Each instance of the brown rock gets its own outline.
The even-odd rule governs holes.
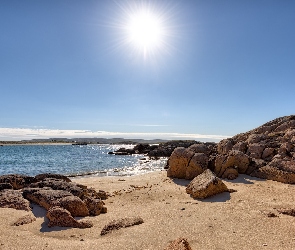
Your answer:
[[[12,190],[6,189],[0,192],[0,207],[3,208],[13,208],[19,210],[31,211],[30,202],[26,199],[23,197],[21,192],[17,190]]]
[[[31,214],[27,214],[29,215],[26,215],[20,218],[15,222],[13,224],[14,226],[18,226],[31,223],[35,221],[36,221],[36,217]]]
[[[35,176],[35,178],[37,181],[41,181],[45,179],[51,178],[52,179],[57,179],[62,180],[67,182],[71,182],[71,179],[70,179],[66,176],[58,174],[44,173],[45,174],[40,174]]]
[[[62,190],[67,191],[71,193],[75,196],[78,196],[79,198],[83,198],[83,197],[86,193],[86,187],[83,186],[73,182],[67,182],[61,179],[43,179],[42,181],[32,184],[31,187],[38,187],[40,188],[49,187],[54,190]]]
[[[166,250],[192,250],[192,249],[189,244],[187,240],[188,239],[182,238],[178,238],[180,239],[177,239],[170,243],[165,249]]]
[[[293,216],[295,217],[295,209],[278,209],[278,212],[282,214]]]
[[[205,170],[207,169],[208,165],[208,158],[206,154],[202,153],[195,153],[193,157],[191,159],[186,169],[186,174],[185,179],[192,179],[200,174]]]
[[[214,172],[215,172],[217,176],[222,177],[224,174],[227,168],[231,168],[235,169],[240,173],[245,173],[249,165],[250,161],[248,156],[242,152],[240,151],[234,150],[230,150],[227,155],[217,155],[216,158]]]
[[[179,147],[175,149],[174,150],[169,159],[169,167],[167,172],[167,176],[170,177],[180,178],[184,179],[186,176],[186,170],[189,163],[189,162],[194,155],[194,152],[186,148],[180,147]]]
[[[227,192],[228,190],[227,186],[213,173],[212,174],[211,170],[207,169],[201,174],[194,178],[191,183],[187,186],[186,191],[189,194],[194,198],[200,199],[204,199],[211,196],[224,192]]]
[[[60,204],[59,200],[65,197],[72,196],[73,196],[70,192],[61,190],[53,190],[48,188],[48,189],[42,188],[44,189],[38,188],[27,188],[23,190],[23,196],[27,199],[43,207],[47,210],[51,207],[60,205]]]
[[[93,226],[93,223],[89,221],[78,221],[72,217],[69,211],[65,209],[58,206],[54,206],[49,209],[46,215],[46,216],[49,220],[48,227],[58,226],[61,227],[65,227],[84,228],[89,228]]]
[[[0,176],[0,183],[8,183],[12,185],[13,189],[21,189],[27,186],[36,181],[34,177],[32,177],[24,175],[14,174],[10,174],[12,175],[4,175]]]
[[[116,220],[111,221],[111,222],[104,226],[104,227],[101,232],[101,235],[104,235],[113,231],[113,230],[117,230],[121,228],[124,228],[132,226],[141,224],[144,222],[142,218],[138,217],[127,217],[129,218],[124,218]]]
[[[96,216],[102,213],[106,213],[107,211],[106,207],[103,206],[105,205],[104,202],[100,199],[95,199],[91,197],[85,197],[84,201],[89,211],[90,215]]]
[[[73,217],[82,217],[87,216],[89,215],[89,211],[86,205],[79,197],[75,196],[68,196],[61,198],[59,201],[59,206],[66,209],[70,212]]]
[[[13,189],[13,186],[9,183],[0,183],[0,191],[1,191],[5,189]]]

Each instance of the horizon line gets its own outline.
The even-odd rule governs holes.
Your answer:
[[[183,139],[202,140],[209,141],[207,140],[219,141],[233,136],[226,135],[198,134],[191,133],[163,132],[164,133],[158,132],[122,132],[100,131],[65,129],[26,128],[9,128],[0,128],[0,141],[14,141],[25,140],[40,139],[61,138],[65,138],[69,139],[74,138],[101,138],[112,139],[116,138],[133,139],[143,139],[152,140],[157,139],[168,140]]]

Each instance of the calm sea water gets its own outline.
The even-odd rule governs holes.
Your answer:
[[[123,156],[113,155],[109,155],[108,152],[117,150],[119,147],[132,148],[132,145],[85,145],[81,146],[65,145],[13,145],[0,147],[0,175],[9,174],[23,174],[33,176],[42,173],[55,173],[67,175],[85,175],[92,174],[101,176],[112,175],[130,175],[159,170],[163,169],[167,160],[165,157],[158,160],[150,160],[146,157],[142,155]]]

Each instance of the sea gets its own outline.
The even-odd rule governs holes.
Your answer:
[[[0,147],[0,175],[13,174],[20,174],[32,176],[43,173],[53,173],[60,174],[72,177],[79,176],[118,176],[135,175],[149,172],[162,170],[167,162],[167,158],[160,158],[156,160],[150,160],[147,156],[138,154],[132,155],[121,155],[107,154],[113,152],[121,147],[133,149],[134,145],[87,144],[89,145],[6,145]]]

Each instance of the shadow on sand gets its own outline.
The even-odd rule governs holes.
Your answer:
[[[233,183],[250,184],[254,184],[253,180],[254,181],[265,181],[265,179],[262,179],[258,178],[243,174],[239,174],[238,178],[237,178],[233,180],[228,180],[226,179],[227,182]]]

